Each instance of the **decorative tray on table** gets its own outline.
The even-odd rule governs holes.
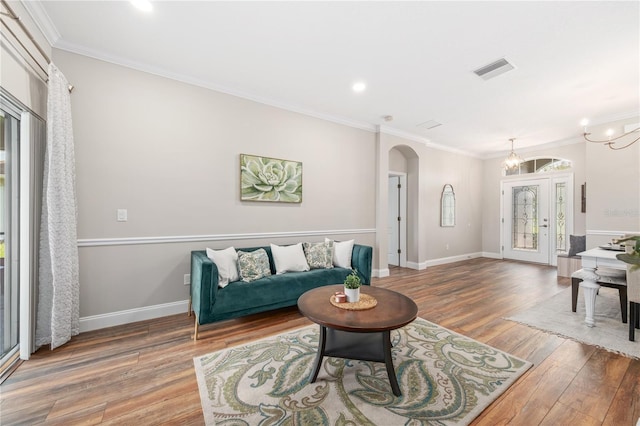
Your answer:
[[[331,304],[339,308],[347,310],[364,310],[374,308],[377,304],[377,300],[372,296],[366,294],[360,293],[360,301],[351,303],[347,302],[337,302],[335,295],[330,296],[330,300]]]
[[[623,245],[618,244],[606,243],[608,244],[600,245],[599,248],[607,250],[618,251],[625,251],[625,246]]]

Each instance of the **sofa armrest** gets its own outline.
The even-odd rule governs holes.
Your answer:
[[[352,263],[351,265],[353,269],[357,270],[363,284],[367,285],[371,284],[372,256],[372,247],[356,244],[354,244],[352,255]]]
[[[200,324],[206,322],[212,313],[212,306],[214,305],[218,288],[218,269],[215,263],[211,259],[207,257],[205,251],[191,251],[191,284],[190,289],[192,306]]]

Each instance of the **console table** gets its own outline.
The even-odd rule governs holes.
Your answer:
[[[621,253],[618,251],[608,250],[599,248],[595,248],[581,252],[576,254],[582,258],[583,280],[580,284],[584,291],[585,305],[586,314],[585,318],[585,322],[587,326],[591,327],[595,326],[594,313],[596,296],[600,286],[596,281],[600,278],[596,273],[597,267],[603,267],[615,269],[626,270],[626,264],[616,258],[616,254]]]

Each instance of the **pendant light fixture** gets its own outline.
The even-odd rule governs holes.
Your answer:
[[[510,139],[511,145],[511,151],[503,163],[505,170],[509,171],[513,171],[518,169],[519,165],[524,161],[520,156],[515,153],[514,149],[514,145],[515,137]]]
[[[618,136],[614,137],[614,133],[613,129],[608,129],[606,133],[607,139],[605,140],[599,140],[590,138],[591,133],[587,133],[587,126],[589,123],[588,119],[583,119],[580,124],[583,126],[583,137],[587,142],[604,144],[613,150],[620,150],[631,146],[640,140],[640,125],[630,126],[631,130],[625,132]]]

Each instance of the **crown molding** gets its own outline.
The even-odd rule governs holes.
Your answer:
[[[636,119],[640,117],[640,110],[633,110],[626,112],[597,117],[588,120],[590,121],[587,127],[591,127],[623,120],[632,119]]]
[[[570,138],[564,139],[542,144],[519,149],[517,149],[517,153],[528,153],[565,146],[572,145],[585,142],[581,135]],[[498,158],[503,158],[509,154],[510,150],[505,150],[497,153],[493,153],[482,157],[483,160],[486,160]]]
[[[44,8],[40,2],[25,1],[21,0],[27,11],[50,45],[55,48],[144,72],[230,95],[289,111],[351,127],[371,132],[376,132],[376,126],[367,122],[359,121],[339,116],[311,110],[275,99],[265,97],[195,78],[182,74],[172,72],[118,56],[109,54],[68,42],[63,39]]]
[[[380,125],[378,127],[378,132],[398,137],[423,144],[427,147],[442,151],[450,152],[455,154],[477,158],[482,158],[478,155],[464,150],[449,147],[439,144],[431,142],[430,140],[419,135],[414,134],[388,126]]]
[[[54,46],[61,38],[61,35],[53,23],[40,1],[27,1],[21,0],[20,2],[28,13],[35,24],[46,39],[50,46]]]
[[[527,153],[581,143],[585,142],[581,134],[573,137],[524,148],[520,148],[516,151],[519,153]],[[590,121],[588,128],[623,120],[638,119],[640,116],[640,110],[635,110],[614,114],[598,117]],[[506,150],[481,157],[485,160],[499,158],[506,156],[510,151]],[[576,127],[576,132],[580,131],[578,124]]]
[[[409,140],[427,145],[430,141],[430,140],[419,135],[414,134],[401,130],[388,126],[382,125],[377,126],[377,131],[380,133],[394,136]]]
[[[55,44],[55,48],[128,68],[211,90],[270,106],[331,122],[371,132],[376,132],[376,126],[366,122],[354,120],[348,118],[315,111],[291,104],[279,100],[245,92],[232,88],[182,74],[168,71],[162,68],[150,66],[150,65],[91,49],[61,39]]]

